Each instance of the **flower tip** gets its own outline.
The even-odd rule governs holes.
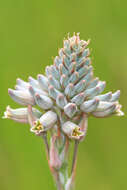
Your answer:
[[[35,97],[38,98],[40,98],[40,95],[37,93],[35,93]]]
[[[9,104],[6,108],[6,111],[4,112],[4,116],[1,117],[4,119],[10,118],[10,108]]]
[[[123,113],[120,109],[119,112],[118,111],[117,116],[124,116],[125,115],[124,112]]]
[[[22,80],[19,78],[17,78],[16,81],[18,83]]]
[[[102,83],[105,87],[106,85],[106,81],[103,81]]]
[[[41,78],[41,74],[38,74],[37,77],[39,80]]]
[[[119,116],[124,116],[124,112],[121,110],[122,106],[122,105],[117,102],[115,103],[116,107],[116,115]]]
[[[30,75],[28,78],[29,81],[32,81],[33,79]]]
[[[11,95],[13,95],[13,90],[9,88],[8,90],[8,94]]]
[[[119,90],[117,90],[117,92],[120,96],[121,91]]]
[[[2,119],[7,119],[8,117],[7,112],[5,110],[3,117],[2,115]]]

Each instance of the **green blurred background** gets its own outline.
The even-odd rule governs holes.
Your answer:
[[[35,77],[39,73],[43,73],[45,66],[52,63],[52,57],[56,56],[59,48],[62,46],[62,42],[67,33],[80,32],[82,39],[91,39],[90,47],[92,52],[91,55],[95,71],[95,75],[101,79],[107,81],[107,86],[106,91],[121,89],[121,96],[120,101],[123,106],[123,111],[127,112],[127,0],[78,0],[80,1],[73,0],[46,0],[1,0],[0,3],[0,94],[0,118],[2,116],[7,104],[13,107],[19,107],[11,99],[8,94],[6,89],[14,87],[17,77],[27,80],[29,75]],[[80,146],[79,150],[76,183],[76,190],[127,190],[127,116],[119,118],[115,117],[103,119],[90,118],[87,138]],[[12,121],[4,120],[0,119],[0,190],[39,190],[43,189],[50,190],[55,190],[54,183],[49,171],[44,150],[44,146],[41,139],[36,137],[29,132],[29,126],[16,123]]]

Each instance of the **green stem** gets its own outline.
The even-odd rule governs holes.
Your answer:
[[[76,170],[77,156],[78,149],[79,141],[75,140],[74,151],[73,155],[72,168],[71,170],[72,182],[74,182],[74,179]]]
[[[46,150],[47,160],[49,160],[49,146],[47,138],[47,133],[43,133],[42,137],[45,145]]]

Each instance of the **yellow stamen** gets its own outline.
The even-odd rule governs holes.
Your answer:
[[[82,135],[82,132],[80,131],[80,127],[77,126],[73,131],[72,136],[73,136],[77,137]]]
[[[41,131],[39,130],[43,131],[44,129],[44,128],[40,122],[39,120],[38,120],[35,125],[33,129],[37,131]]]

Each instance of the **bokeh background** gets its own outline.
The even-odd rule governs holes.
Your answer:
[[[127,0],[78,0],[46,0],[1,0],[0,3],[0,118],[2,116],[7,104],[13,107],[19,107],[11,99],[8,94],[6,89],[14,87],[17,77],[27,80],[29,75],[35,77],[39,73],[44,73],[45,66],[52,63],[52,57],[57,55],[58,50],[62,45],[63,38],[67,36],[67,33],[80,32],[82,39],[91,39],[91,55],[96,76],[103,80],[107,81],[107,86],[106,91],[121,89],[121,96],[120,101],[123,106],[123,111],[125,111],[125,117],[115,117],[103,119],[90,118],[88,133],[85,141],[80,144],[78,155],[78,163],[76,181],[76,189],[81,190],[112,190],[127,189],[127,98]],[[0,190],[39,190],[43,189],[48,190],[55,190],[54,183],[49,171],[44,150],[44,146],[41,139],[36,137],[29,132],[29,126],[16,123],[12,121],[4,120],[0,119]]]

